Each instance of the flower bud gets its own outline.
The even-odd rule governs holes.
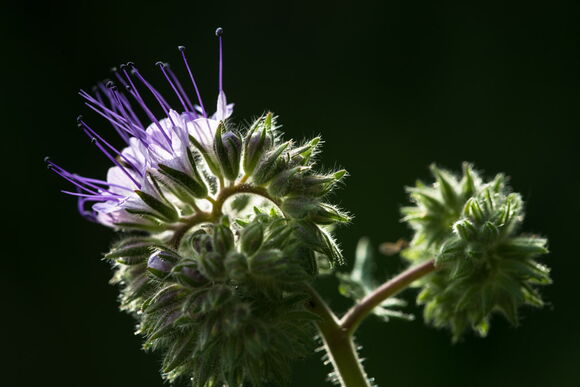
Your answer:
[[[196,253],[200,255],[208,251],[213,251],[213,245],[211,236],[204,230],[197,230],[192,234],[190,238],[190,242],[191,246]]]
[[[318,202],[311,198],[305,197],[289,197],[282,204],[283,211],[293,218],[302,219],[309,219],[318,224],[330,224],[338,222],[349,222],[349,217],[336,208],[328,204]]]
[[[241,250],[249,256],[253,255],[260,247],[262,244],[264,231],[261,223],[255,221],[244,228],[241,232]]]
[[[152,249],[159,246],[160,242],[151,238],[128,238],[119,243],[108,253],[103,257],[106,259],[112,259],[125,265],[136,265],[144,262],[151,253]]]
[[[147,270],[151,273],[157,277],[162,279],[167,277],[167,276],[171,271],[179,258],[177,256],[170,252],[162,250],[158,250],[149,257],[147,264]]]
[[[187,284],[193,287],[198,287],[203,285],[207,282],[207,278],[204,277],[194,264],[189,265],[185,265],[181,267],[179,272],[176,277],[182,282]]]
[[[308,196],[320,197],[325,195],[329,193],[340,180],[347,174],[347,170],[340,170],[328,175],[310,175],[302,177],[301,186],[301,193]]]
[[[467,241],[474,239],[477,235],[477,230],[473,223],[467,219],[463,219],[454,224],[454,228],[458,235],[463,239]]]
[[[298,174],[303,171],[307,169],[303,167],[297,167],[285,170],[280,173],[273,178],[268,187],[268,191],[272,196],[277,197],[283,197],[289,194],[297,184],[299,180]]]
[[[271,133],[272,119],[272,113],[268,113],[265,118],[259,118],[249,131],[245,138],[244,157],[243,166],[245,174],[251,174],[254,170],[257,164],[264,154],[271,148],[273,141]]]
[[[285,161],[280,157],[285,150],[291,145],[291,140],[280,145],[271,151],[262,158],[258,163],[255,170],[253,177],[254,182],[258,185],[262,185],[268,183],[283,167]]]
[[[234,244],[234,236],[230,228],[224,225],[216,225],[214,228],[213,239],[213,243],[215,251],[224,256],[233,248]]]
[[[241,138],[233,132],[229,131],[224,133],[225,127],[222,121],[218,127],[215,137],[214,146],[215,153],[222,170],[224,177],[230,180],[235,180],[239,173],[242,144]]]
[[[213,281],[219,281],[224,279],[225,275],[224,256],[216,252],[207,252],[199,257],[199,269],[204,276]]]
[[[225,262],[225,266],[227,273],[228,278],[230,278],[235,281],[242,281],[245,279],[248,272],[248,264],[246,256],[244,254],[232,251],[226,256]]]
[[[250,272],[255,276],[263,278],[275,278],[281,276],[286,269],[286,265],[283,259],[284,257],[282,252],[277,249],[263,250],[249,259],[249,264]]]

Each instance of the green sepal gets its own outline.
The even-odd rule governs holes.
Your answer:
[[[161,215],[162,219],[167,221],[172,222],[176,221],[179,217],[178,213],[173,207],[166,204],[149,194],[139,190],[135,190],[135,192],[141,199],[146,204],[151,208]]]
[[[269,150],[273,140],[270,131],[271,130],[273,117],[270,111],[264,118],[259,118],[250,129],[247,134],[244,141],[244,153],[243,164],[244,172],[248,175],[252,174],[262,156]]]
[[[219,124],[216,131],[214,139],[214,150],[224,176],[229,180],[234,180],[238,177],[240,164],[242,142],[238,135],[232,132],[224,133],[225,129],[225,125],[222,120]]]
[[[161,173],[185,189],[186,189],[189,194],[196,198],[204,198],[207,196],[208,192],[207,186],[202,181],[198,173],[195,179],[191,176],[181,171],[174,169],[162,164],[159,164],[159,168]]]
[[[189,140],[200,153],[208,166],[211,172],[216,176],[221,176],[221,171],[219,167],[210,150],[206,149],[193,135],[189,135]]]
[[[253,178],[254,182],[258,185],[262,185],[267,183],[278,173],[282,163],[280,157],[285,150],[290,146],[292,142],[288,141],[280,145],[271,151],[262,158],[259,162],[253,174]]]
[[[264,228],[262,224],[258,222],[252,222],[241,231],[240,242],[242,252],[243,252],[249,256],[253,255],[261,246],[264,238]]]

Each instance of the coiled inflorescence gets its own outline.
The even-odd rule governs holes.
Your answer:
[[[342,262],[340,251],[325,226],[347,221],[349,217],[323,200],[344,175],[344,171],[321,175],[312,172],[313,157],[320,143],[318,138],[298,146],[281,140],[275,129],[273,116],[268,114],[257,120],[244,135],[228,130],[223,122],[218,128],[213,148],[207,151],[191,140],[191,166],[200,172],[193,174],[182,174],[161,163],[159,170],[150,172],[159,190],[157,198],[143,197],[150,208],[144,216],[161,231],[122,240],[106,257],[113,260],[117,272],[113,282],[122,285],[122,308],[134,314],[139,321],[139,332],[146,337],[145,348],[164,350],[163,373],[169,381],[184,375],[191,377],[195,386],[204,386],[207,382],[238,385],[248,381],[256,386],[267,380],[285,380],[292,359],[306,355],[313,333],[313,315],[306,310],[304,285],[317,274],[319,261],[323,259],[334,265]],[[209,210],[201,210],[202,200],[208,201]]]
[[[65,192],[78,197],[80,212],[88,218],[126,233],[106,256],[113,264],[116,273],[112,281],[121,287],[121,308],[133,314],[138,321],[138,332],[146,338],[144,348],[163,351],[162,375],[170,381],[182,376],[191,378],[194,386],[260,384],[269,380],[288,380],[291,360],[307,354],[313,335],[313,316],[306,308],[305,286],[317,274],[320,263],[333,266],[342,263],[342,255],[327,227],[349,221],[349,216],[325,200],[346,174],[345,170],[323,173],[314,172],[315,158],[321,144],[320,137],[301,143],[284,141],[272,113],[263,114],[244,130],[235,130],[227,120],[233,111],[222,89],[221,28],[220,30],[220,76],[218,101],[215,115],[207,114],[182,46],[181,51],[199,103],[194,105],[167,64],[157,63],[182,107],[181,113],[171,108],[167,101],[140,73],[132,62],[115,71],[116,78],[130,95],[123,94],[116,84],[109,82],[96,88],[94,96],[81,91],[89,107],[108,120],[127,145],[120,150],[107,141],[80,116],[77,124],[113,163],[105,180],[79,176],[48,160],[49,168],[76,186],[77,192]],[[137,80],[154,98],[163,112],[163,118],[158,118],[137,89]],[[151,123],[147,126],[128,100],[133,98]]]
[[[409,190],[416,206],[403,208],[404,219],[416,231],[415,236],[404,255],[411,260],[435,259],[437,270],[422,283],[423,288],[418,297],[418,302],[425,305],[425,319],[439,327],[447,326],[452,330],[454,339],[458,339],[467,328],[472,327],[482,336],[488,332],[490,315],[494,312],[501,312],[513,325],[518,323],[517,309],[524,304],[539,306],[543,304],[535,286],[550,284],[549,270],[534,260],[539,256],[547,253],[546,239],[531,235],[518,234],[524,217],[523,202],[519,194],[510,192],[503,175],[497,175],[492,181],[484,182],[469,164],[464,164],[462,179],[458,179],[448,172],[433,166],[432,170],[437,182],[430,187],[420,183]]]

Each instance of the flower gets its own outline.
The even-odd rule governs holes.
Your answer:
[[[132,62],[113,69],[117,83],[110,81],[98,84],[91,94],[81,89],[80,93],[88,107],[106,119],[110,123],[127,146],[120,150],[109,142],[87,123],[82,116],[77,117],[78,125],[97,147],[113,164],[104,180],[80,176],[70,172],[47,158],[49,168],[75,186],[77,192],[63,191],[78,198],[78,207],[81,214],[91,220],[113,228],[130,225],[139,228],[152,228],[160,221],[171,221],[170,212],[175,212],[153,176],[162,172],[177,171],[203,180],[196,171],[190,149],[190,139],[196,143],[208,161],[215,158],[212,152],[215,135],[220,122],[225,120],[233,113],[233,104],[228,104],[223,88],[222,28],[215,31],[219,39],[219,86],[216,113],[208,115],[185,53],[185,46],[178,47],[190,78],[198,103],[194,104],[174,73],[166,63],[156,62],[179,102],[180,108],[171,107],[166,98],[147,81]],[[145,90],[153,96],[163,112],[163,118],[158,118],[144,99]],[[144,126],[136,108],[143,112],[150,123]],[[94,203],[88,209],[86,203]],[[120,85],[127,93],[122,93]]]

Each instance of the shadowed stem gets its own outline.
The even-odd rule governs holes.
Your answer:
[[[434,260],[430,260],[412,267],[386,282],[356,304],[339,321],[326,304],[312,287],[307,288],[312,297],[310,305],[311,311],[317,314],[321,318],[316,324],[324,343],[326,350],[343,387],[366,387],[370,386],[360,360],[355,349],[352,336],[362,321],[371,313],[373,309],[384,301],[407,287],[413,282],[435,270]]]
[[[312,312],[316,313],[321,318],[316,323],[318,329],[321,336],[327,353],[342,386],[353,387],[368,387],[370,386],[354,345],[352,337],[349,333],[341,329],[338,319],[336,317],[319,295],[312,287],[308,286],[308,290],[312,297],[309,306]]]
[[[381,304],[383,301],[404,289],[416,280],[430,273],[435,270],[434,260],[430,260],[418,265],[410,268],[383,284],[352,307],[343,317],[340,321],[341,328],[351,334],[355,331],[364,318],[370,314],[374,308]]]
[[[235,195],[245,193],[259,195],[269,200],[277,206],[280,206],[280,201],[274,197],[270,196],[266,188],[249,184],[239,184],[227,187],[222,187],[217,197],[214,199],[210,197],[205,198],[212,204],[212,208],[211,212],[198,212],[191,216],[180,220],[180,224],[174,227],[174,233],[169,243],[176,248],[178,248],[182,238],[191,228],[202,223],[213,222],[217,221],[222,214],[222,209],[226,200]]]

